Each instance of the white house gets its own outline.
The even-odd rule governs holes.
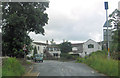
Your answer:
[[[90,54],[91,53],[99,50],[103,50],[102,49],[101,45],[96,42],[93,40],[90,39],[84,43],[83,46],[83,52],[79,54],[83,57]]]
[[[49,56],[49,53],[51,57],[52,56],[56,58],[60,58],[61,51],[60,50],[58,46],[58,45],[55,44],[53,45],[46,43],[48,42],[44,43],[38,42],[34,42],[30,45],[32,45],[33,49],[27,56],[30,56],[28,57],[33,56],[35,46],[37,50],[37,54],[44,54],[44,56]]]
[[[102,45],[101,45],[93,40],[91,39],[89,39],[89,40],[83,43],[80,43],[72,44],[72,52],[68,54],[76,55],[76,54],[82,57],[83,57],[90,54],[90,53],[94,52],[98,50],[102,50]]]
[[[47,52],[51,54],[52,56],[56,58],[60,58],[61,51],[60,50],[58,46],[56,45],[48,45],[47,48]]]
[[[32,53],[30,53],[26,56],[30,56],[28,57],[33,56],[35,46],[37,50],[37,54],[41,54],[42,53],[43,55],[45,48],[46,50],[46,48],[48,44],[39,42],[34,42],[31,44],[33,48],[34,49],[30,52]]]

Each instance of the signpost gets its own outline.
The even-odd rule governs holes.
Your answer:
[[[108,58],[110,58],[110,54],[109,49],[110,51],[109,46],[109,38],[108,25],[108,11],[107,13],[108,7],[108,2],[104,2],[105,6],[106,13],[106,17],[107,27],[107,44],[108,54]]]
[[[26,52],[27,48],[26,50],[26,45],[25,43],[23,48],[24,52],[24,60],[26,60]]]

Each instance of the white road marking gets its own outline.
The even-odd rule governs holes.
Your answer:
[[[37,75],[38,77],[40,75],[40,71]]]

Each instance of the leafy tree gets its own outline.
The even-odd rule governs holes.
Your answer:
[[[72,47],[71,42],[66,41],[66,42],[61,43],[59,46],[62,53],[67,53],[72,51]]]
[[[32,41],[28,35],[31,32],[35,32],[36,34],[40,34],[44,35],[44,29],[43,27],[47,24],[48,20],[48,16],[47,13],[45,13],[46,8],[48,7],[48,3],[41,2],[43,3],[37,2],[3,2],[2,5],[2,9],[3,13],[2,18],[3,25],[2,26],[2,45],[3,49],[2,54],[5,55],[5,54],[9,56],[21,56],[19,57],[23,56],[23,51],[21,51],[25,43],[27,45],[27,49],[31,48],[30,47],[30,45]],[[29,50],[26,51],[29,52]]]
[[[120,56],[120,20],[119,22],[120,18],[120,11],[116,9],[117,10],[113,11],[112,15],[111,13],[109,17],[110,17],[110,20],[114,25],[113,24],[114,28],[114,29],[112,37],[113,40],[111,44],[111,51],[113,55],[112,54],[113,57],[118,59],[119,58],[120,58],[119,54]],[[117,56],[116,57],[116,55],[117,55]]]
[[[37,49],[35,45],[34,50],[34,51],[33,55],[37,54]]]

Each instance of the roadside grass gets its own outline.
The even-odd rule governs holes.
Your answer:
[[[17,58],[17,60],[21,63],[19,64],[26,65],[32,65],[32,63],[28,61],[24,60],[24,58]]]
[[[0,78],[2,77],[2,66],[0,66]]]
[[[3,60],[3,61],[2,65],[3,63],[2,68],[2,74],[3,78],[5,76],[20,76],[25,73],[25,69],[24,68],[16,58],[10,58]]]
[[[77,62],[82,63],[84,63],[88,65],[101,73],[103,73],[109,76],[118,76],[118,63],[119,61],[118,60],[108,59],[106,55],[106,52],[104,51],[98,51],[93,53],[89,56],[84,58],[79,58],[78,57]]]

